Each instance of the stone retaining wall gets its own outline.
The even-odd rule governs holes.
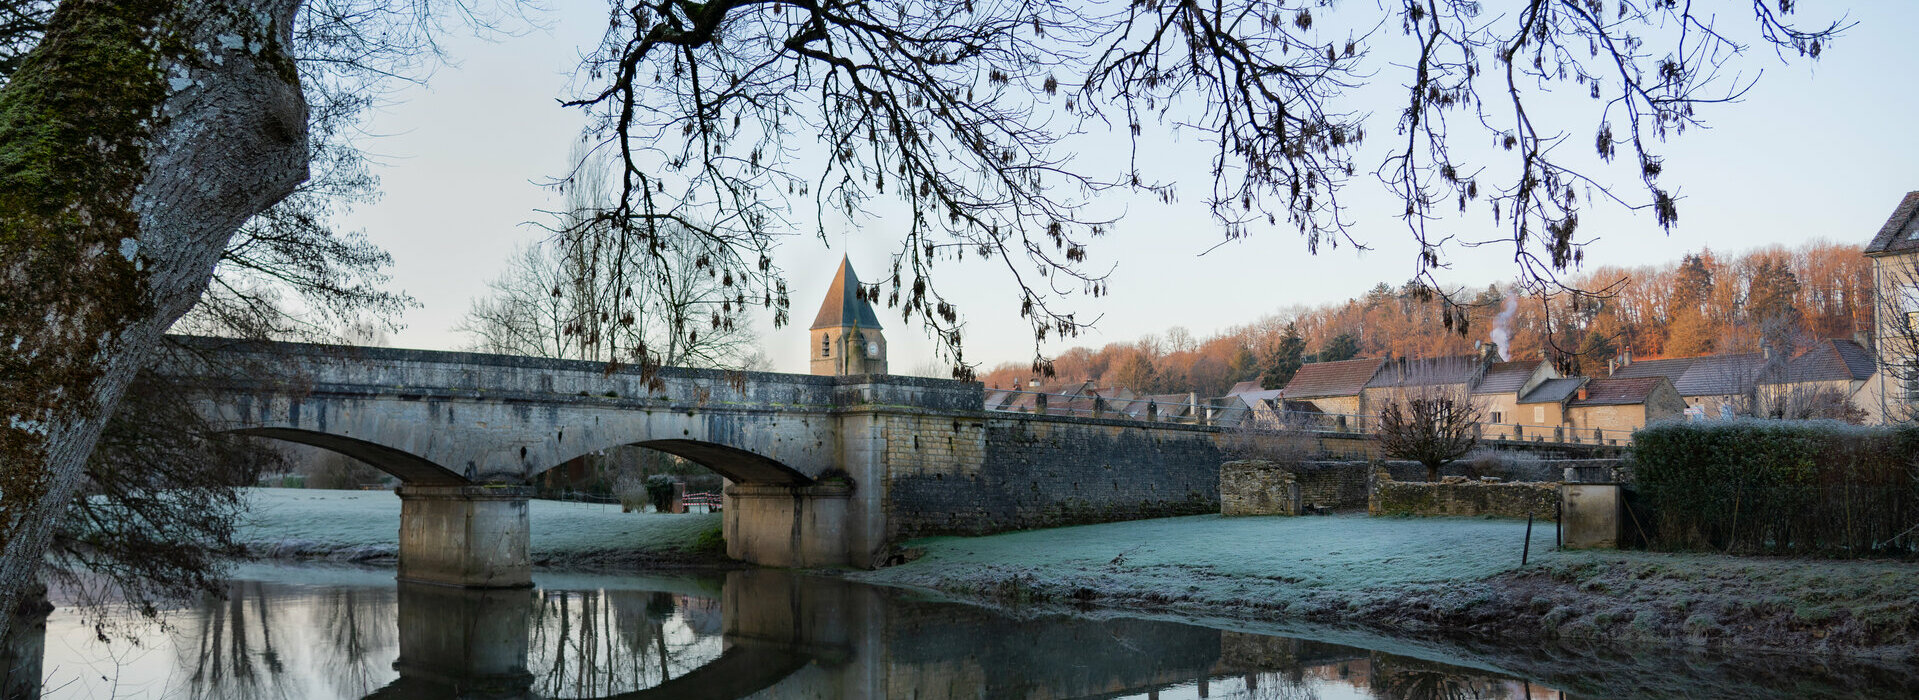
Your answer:
[[[1211,428],[1049,416],[1018,415],[956,421],[961,427],[939,432],[959,434],[959,439],[927,439],[925,421],[954,421],[950,418],[899,419],[881,428],[890,467],[886,497],[898,538],[940,534],[981,534],[1022,529],[1219,512],[1221,454],[1216,442],[1218,430]]]
[[[1243,460],[1221,464],[1220,488],[1221,512],[1225,515],[1297,515],[1308,511],[1355,510],[1365,508],[1368,503],[1368,476],[1372,469],[1371,463],[1314,461],[1287,463],[1259,460]]]
[[[1444,477],[1440,483],[1395,481],[1383,471],[1375,476],[1368,510],[1371,515],[1458,516],[1484,516],[1526,518],[1529,511],[1537,518],[1548,520],[1554,519],[1559,499],[1559,484],[1555,482],[1506,482],[1469,480],[1462,477]]]

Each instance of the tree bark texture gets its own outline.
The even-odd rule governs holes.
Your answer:
[[[242,222],[284,197],[306,178],[306,107],[287,45],[299,0],[70,0],[60,5],[44,38],[0,92],[0,597],[0,609],[11,609],[19,592],[33,581],[58,517],[80,484],[84,462],[120,396],[166,328],[196,302],[225,243]]]

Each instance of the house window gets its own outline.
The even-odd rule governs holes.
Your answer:
[[[1534,423],[1543,425],[1545,422],[1545,412],[1543,406],[1536,406],[1534,409]]]
[[[826,357],[830,356],[830,335],[826,334],[822,334],[822,343],[821,347],[822,353],[822,357]]]
[[[1919,375],[1904,379],[1905,400],[1910,403],[1919,403]]]
[[[1496,411],[1490,412],[1490,419],[1492,423],[1497,424],[1504,422],[1502,412]]]

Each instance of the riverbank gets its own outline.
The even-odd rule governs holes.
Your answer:
[[[1447,518],[1376,518],[1346,515],[1300,518],[1198,516],[1030,531],[971,538],[928,538],[903,545],[920,557],[903,565],[852,576],[873,583],[920,588],[999,607],[1097,607],[1252,622],[1283,620],[1405,636],[1437,636],[1509,646],[1549,641],[1640,648],[1652,645],[1711,651],[1760,651],[1908,660],[1919,650],[1919,563],[1815,560],[1607,551],[1555,551],[1552,524],[1535,525],[1528,565],[1519,565],[1526,532],[1524,521]]]
[[[1015,532],[989,536],[927,538],[902,545],[918,558],[900,566],[845,575],[869,583],[934,591],[962,600],[1008,608],[1109,609],[1264,624],[1281,621],[1409,637],[1440,637],[1508,646],[1549,640],[1618,647],[1664,646],[1707,651],[1749,650],[1889,659],[1919,657],[1919,562],[1845,561],[1608,551],[1556,551],[1552,523],[1536,523],[1526,566],[1519,563],[1527,542],[1524,521],[1453,518],[1378,518],[1338,515],[1296,518],[1192,516]],[[529,505],[531,555],[537,568],[552,571],[633,571],[668,568],[738,568],[724,557],[718,514],[664,515],[620,512],[617,506],[534,500]],[[397,554],[400,500],[389,491],[248,489],[252,510],[237,536],[253,558],[391,564]]]
[[[530,555],[536,567],[561,570],[631,570],[645,568],[730,568],[740,566],[724,557],[720,514],[623,513],[618,505],[535,500],[529,501]],[[246,488],[250,513],[236,526],[236,538],[250,558],[273,560],[314,560],[388,565],[397,559],[401,499],[393,492],[271,488]]]

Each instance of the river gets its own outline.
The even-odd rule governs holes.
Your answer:
[[[1748,694],[1774,685],[1730,661],[1669,663],[1672,655],[1567,670],[1564,651],[1498,663],[1499,655],[1426,644],[1351,644],[1147,619],[1058,613],[1012,614],[839,580],[763,570],[671,577],[542,574],[535,590],[477,592],[393,582],[391,570],[250,564],[240,569],[225,598],[167,614],[164,629],[147,624],[109,628],[104,642],[82,609],[57,608],[41,626],[16,624],[7,694],[14,697],[83,698],[1076,698],[1545,698]],[[1793,673],[1797,695],[1901,696],[1910,677],[1828,669]],[[1653,681],[1616,679],[1616,675],[1653,673]]]

